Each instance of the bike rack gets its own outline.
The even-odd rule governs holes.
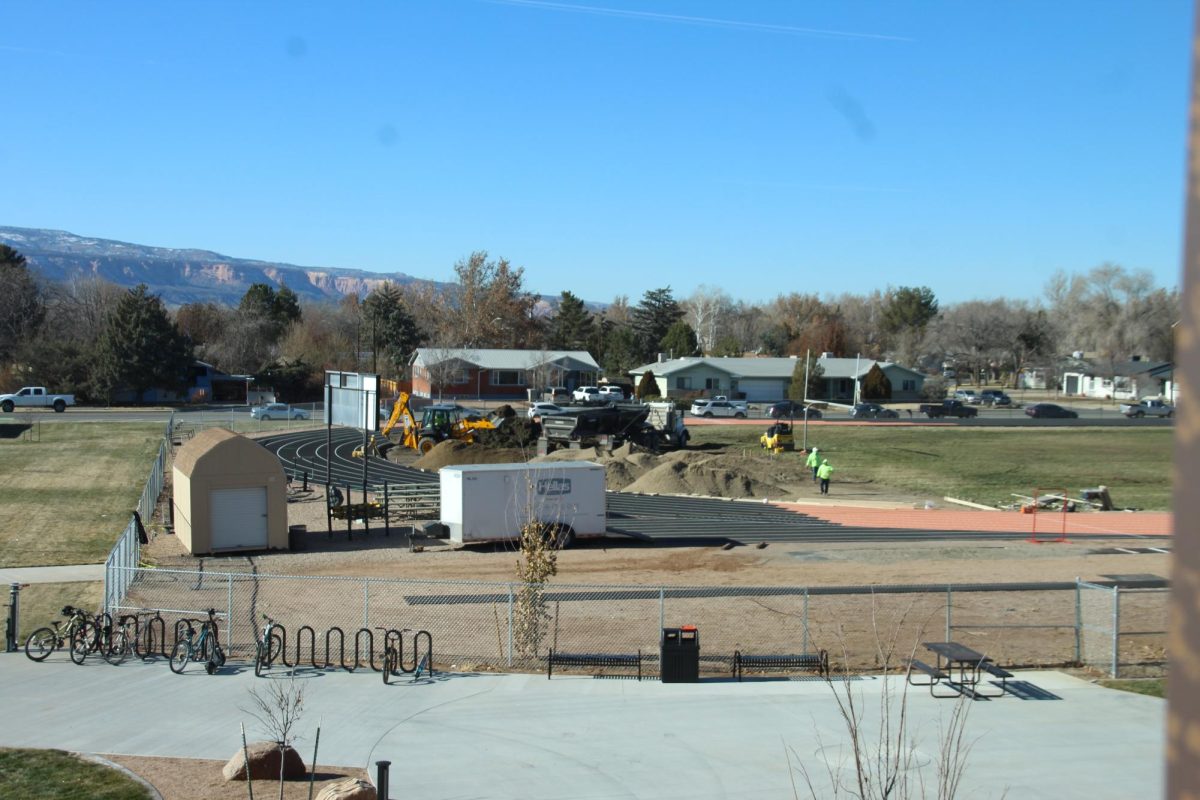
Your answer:
[[[348,671],[353,671],[353,668],[347,667],[345,661],[345,654],[344,650],[345,638],[344,631],[339,627],[334,626],[327,631],[325,637],[325,663],[324,668],[329,668],[333,665],[330,659],[330,639],[333,633],[337,633],[339,645],[339,660],[340,666]]]
[[[145,633],[145,642],[139,651],[138,644],[143,639],[143,630],[140,618],[135,623],[137,632],[135,638],[135,652],[144,660],[152,656],[161,655],[165,658],[169,657],[166,647],[165,621],[158,611],[152,618],[147,619],[144,629]],[[156,625],[158,630],[157,640],[162,648],[156,652],[154,646],[155,640],[155,629]]]
[[[372,670],[380,671],[375,665],[374,650],[374,641],[373,632],[368,628],[360,628],[355,635],[355,648],[354,659],[355,663],[354,670],[363,665],[360,659],[362,636],[366,634],[368,641],[368,649],[369,659],[368,663]]]
[[[305,632],[307,632],[310,646],[310,660],[314,669],[322,668],[316,663],[315,652],[315,631],[311,626],[305,625],[298,629],[296,636],[296,652],[295,661],[298,665],[302,660],[302,644]]]
[[[432,636],[428,631],[422,630],[413,633],[412,644],[413,654],[411,667],[405,667],[404,662],[404,632],[392,629],[385,633],[385,669],[388,668],[386,654],[392,641],[396,643],[394,650],[396,654],[395,668],[399,673],[408,674],[420,673],[422,664],[427,665],[429,674],[433,675],[432,642]],[[420,652],[420,643],[423,636],[425,640],[425,654],[422,658]]]

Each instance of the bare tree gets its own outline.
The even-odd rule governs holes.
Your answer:
[[[725,320],[734,305],[730,297],[723,289],[701,285],[682,303],[685,313],[685,318],[695,332],[702,353],[708,355],[715,349],[719,333],[723,330]]]

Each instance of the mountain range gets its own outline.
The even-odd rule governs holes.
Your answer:
[[[164,248],[77,235],[65,231],[0,226],[0,241],[24,255],[31,269],[48,280],[62,282],[84,276],[101,278],[126,288],[144,283],[169,306],[198,302],[212,302],[224,305],[237,305],[251,284],[264,283],[275,287],[286,285],[303,301],[335,301],[352,293],[364,297],[387,280],[402,285],[416,282],[432,284],[440,290],[450,285],[416,278],[404,273],[378,273],[346,268],[307,267],[275,262],[236,258],[205,250]]]

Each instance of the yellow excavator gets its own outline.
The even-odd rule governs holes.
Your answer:
[[[361,458],[364,454],[383,456],[395,443],[388,436],[398,423],[403,419],[404,426],[400,444],[425,455],[437,444],[447,439],[474,442],[479,431],[495,429],[499,423],[456,404],[436,404],[425,407],[419,425],[409,405],[410,394],[401,391],[397,397],[387,424],[379,433],[372,436],[366,446],[355,449],[352,453],[352,457]]]

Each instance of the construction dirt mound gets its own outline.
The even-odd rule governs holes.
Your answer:
[[[809,474],[800,460],[737,452],[678,450],[658,455],[627,445],[609,453],[597,448],[575,450],[561,449],[546,456],[529,458],[532,463],[587,460],[605,466],[607,487],[612,490],[650,494],[699,495],[732,498],[778,498],[794,496]],[[415,462],[413,466],[431,471],[450,465],[493,463],[522,463],[527,460],[528,449],[484,447],[451,440],[440,443],[429,453]]]
[[[430,452],[413,462],[412,466],[423,470],[435,472],[442,467],[467,464],[509,463],[522,463],[526,460],[523,451],[516,449],[485,447],[457,440],[446,440],[436,445]]]

